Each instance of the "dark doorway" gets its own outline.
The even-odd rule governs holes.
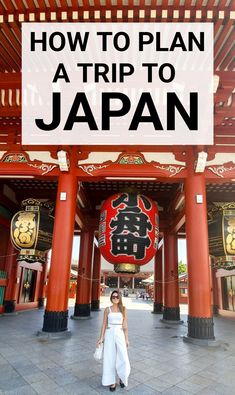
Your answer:
[[[222,279],[222,287],[223,303],[223,307],[225,310],[234,311],[235,311],[235,276],[228,276],[223,278]]]
[[[36,280],[37,271],[25,268],[23,268],[22,273],[22,289],[20,299],[20,303],[26,303],[34,301],[34,297]]]

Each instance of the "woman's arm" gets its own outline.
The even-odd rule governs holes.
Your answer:
[[[123,317],[124,315],[123,322],[123,329],[125,337],[125,339],[127,347],[129,346],[128,333],[128,329],[127,314],[127,310],[128,309],[124,308],[124,312]]]
[[[103,321],[101,331],[100,337],[98,341],[97,342],[97,348],[104,340],[104,336],[107,325],[108,309],[107,307],[104,311]]]

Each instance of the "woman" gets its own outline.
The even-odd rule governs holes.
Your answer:
[[[119,383],[122,388],[128,385],[128,377],[130,373],[130,365],[127,351],[127,347],[129,346],[128,336],[127,315],[126,309],[123,305],[121,295],[119,291],[112,291],[110,298],[113,306],[105,308],[100,338],[97,342],[97,348],[104,341],[103,364],[102,386],[110,386],[110,391],[115,391],[116,387],[116,371],[120,380]]]

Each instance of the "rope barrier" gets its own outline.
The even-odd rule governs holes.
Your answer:
[[[177,282],[175,281],[180,282],[180,281],[177,277],[176,279],[167,281],[154,280],[154,283],[163,284],[167,284]],[[86,280],[91,281],[97,282],[101,280],[99,279],[95,279],[87,277],[83,275],[78,274],[78,277],[82,277],[81,278]],[[18,255],[18,253],[14,253],[14,254],[5,255],[1,255],[0,258],[5,258],[13,256]],[[229,265],[224,266],[217,269],[228,269],[232,270],[232,267]],[[208,265],[213,269],[217,267],[214,267],[213,264]]]
[[[17,253],[13,253],[15,254],[4,255],[0,256],[0,258],[4,258],[14,256],[19,254]]]
[[[100,279],[96,279],[90,278],[80,274],[78,274],[78,278],[79,277],[86,280],[91,281],[97,282],[101,280]],[[168,281],[162,281],[154,280],[154,282],[162,284],[172,283],[177,281],[178,283],[179,281],[179,280],[177,277],[176,279]]]

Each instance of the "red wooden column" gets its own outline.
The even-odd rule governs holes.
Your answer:
[[[199,339],[214,339],[214,334],[211,301],[211,289],[209,267],[208,227],[207,220],[207,211],[206,198],[205,179],[203,173],[194,174],[194,164],[191,157],[187,164],[188,174],[185,183],[185,198],[186,220],[186,232],[188,271],[188,301],[189,305],[188,326],[188,339],[194,338]]]
[[[81,232],[80,242],[79,265],[78,270],[77,289],[76,300],[73,319],[81,317],[89,317],[91,308],[91,284],[92,262],[93,249],[94,229],[86,230]]]
[[[40,284],[39,289],[38,306],[39,308],[43,308],[44,306],[45,297],[46,283],[47,278],[48,264],[48,257],[47,255],[46,261],[43,265],[43,269],[41,273],[40,274]]]
[[[166,232],[164,235],[164,299],[163,320],[172,321],[176,323],[183,323],[180,320],[179,295],[178,274],[178,268],[177,245],[177,239],[176,234],[171,234]]]
[[[91,311],[95,311],[99,310],[100,306],[100,290],[101,270],[101,256],[99,248],[95,245],[94,246],[94,251],[93,266],[92,285],[91,307]]]
[[[162,248],[157,251],[157,252],[155,256],[154,265],[154,302],[153,311],[152,313],[158,314],[162,314],[163,308],[163,290],[162,283],[163,279],[162,272]]]
[[[8,280],[4,296],[4,309],[5,313],[15,313],[16,299],[17,277],[17,273],[18,263],[16,259],[18,254],[18,252],[13,246],[11,242],[11,240],[9,240],[7,252],[7,254],[5,266],[5,270],[7,273],[7,278]]]
[[[219,306],[219,300],[218,296],[219,292],[218,289],[218,285],[216,275],[216,270],[217,269],[213,268],[213,257],[209,257],[210,261],[211,271],[211,275],[212,293],[212,299],[213,315],[217,315],[218,314]]]
[[[68,173],[61,173],[60,172],[57,193],[55,219],[53,233],[52,251],[51,264],[49,276],[47,295],[47,302],[44,316],[43,331],[48,332],[61,332],[67,330],[68,318],[68,296],[72,248],[74,230],[75,214],[77,190],[77,180],[73,166]],[[61,194],[62,192],[66,193],[66,200],[61,200]]]

